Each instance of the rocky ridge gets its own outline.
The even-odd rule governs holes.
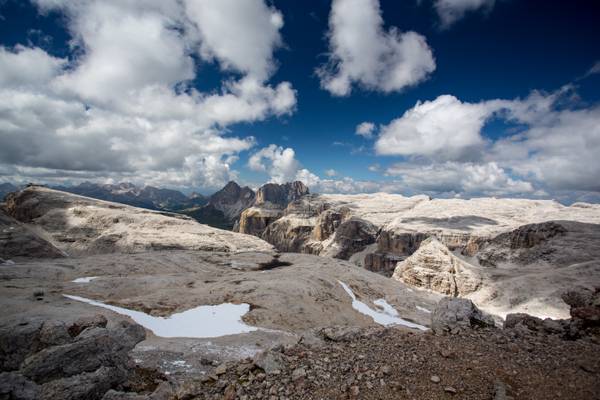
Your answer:
[[[271,246],[259,239],[248,235],[241,235],[213,228],[200,224],[188,217],[178,214],[159,212],[136,208],[116,203],[105,202],[37,186],[31,186],[23,190],[11,194],[7,197],[4,207],[6,214],[18,221],[25,227],[43,237],[56,248],[69,255],[81,255],[123,252],[136,252],[161,249],[186,249],[224,251],[271,250]]]

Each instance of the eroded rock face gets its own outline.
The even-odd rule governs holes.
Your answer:
[[[269,183],[262,186],[257,190],[255,204],[257,206],[262,206],[267,204],[276,205],[283,209],[290,203],[309,193],[309,189],[301,181],[298,181],[282,184]]]
[[[238,232],[255,236],[260,237],[268,226],[279,219],[283,214],[283,210],[275,208],[275,209],[255,207],[251,207],[243,211],[240,217],[238,228]]]
[[[376,226],[369,222],[357,217],[351,217],[340,224],[333,236],[333,243],[321,254],[337,258],[344,259],[348,259],[354,254],[363,251],[365,247],[375,242],[378,230]]]
[[[286,207],[291,203],[301,198],[309,193],[307,187],[301,182],[297,181],[284,184],[269,183],[260,187],[257,192],[255,201],[253,206],[243,211],[236,227],[238,232],[261,237],[269,225],[276,221],[284,215]],[[282,238],[289,236],[286,228],[279,231],[273,229],[265,235],[274,241],[270,243],[280,243],[283,248],[296,248],[292,245]],[[291,239],[291,241],[298,242],[298,239]]]
[[[428,238],[422,242],[420,247],[409,257],[403,261],[398,263],[392,278],[415,287],[431,290],[454,297],[467,295],[477,290],[481,284],[481,278],[473,267],[453,254],[449,249],[434,238]]]

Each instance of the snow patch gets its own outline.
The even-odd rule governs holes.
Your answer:
[[[77,283],[88,283],[97,278],[99,278],[96,276],[92,276],[90,277],[86,277],[78,278],[72,281],[72,282]]]
[[[384,299],[378,299],[372,302],[383,310],[381,311],[374,310],[364,303],[356,299],[355,295],[349,286],[339,280],[338,282],[352,299],[352,307],[357,311],[372,318],[377,323],[384,326],[399,325],[422,330],[427,330],[427,327],[400,318],[397,310]]]
[[[171,338],[175,337],[204,338],[217,337],[234,334],[245,333],[258,330],[256,328],[245,324],[240,318],[250,310],[250,305],[245,303],[239,304],[225,303],[217,305],[209,305],[196,307],[167,317],[155,317],[142,312],[127,309],[72,295],[63,295],[67,298],[111,310],[119,314],[129,316],[137,323],[153,332],[156,336]]]

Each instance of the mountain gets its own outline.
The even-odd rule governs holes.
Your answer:
[[[54,187],[54,189],[97,199],[108,201],[117,202],[133,206],[155,210],[179,211],[185,209],[199,206],[205,204],[207,200],[202,196],[198,194],[189,197],[179,191],[168,189],[163,189],[150,186],[139,187],[131,183],[106,184],[102,185],[89,182],[85,182],[76,186],[62,186]]]
[[[18,190],[18,187],[10,183],[1,183],[0,186],[0,202],[4,199],[7,194],[15,191]]]
[[[185,211],[185,214],[190,216],[200,222],[218,228],[230,230],[233,228],[241,213],[255,202],[255,194],[253,190],[248,187],[240,187],[235,181],[231,181],[208,199],[208,203],[202,206],[191,209]]]

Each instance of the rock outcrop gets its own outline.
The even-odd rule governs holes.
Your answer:
[[[38,232],[60,250],[70,255],[78,255],[155,250],[181,249],[230,251],[259,250],[269,251],[272,247],[260,239],[247,235],[242,235],[202,225],[188,217],[176,214],[140,209],[120,204],[101,201],[36,186],[32,186],[8,196],[5,205],[5,210],[8,215]]]
[[[481,277],[474,267],[459,258],[436,239],[432,237],[423,241],[418,249],[413,254],[403,261],[397,264],[392,277],[411,286],[435,291],[447,295],[457,297],[463,297],[477,290],[481,284]]]

